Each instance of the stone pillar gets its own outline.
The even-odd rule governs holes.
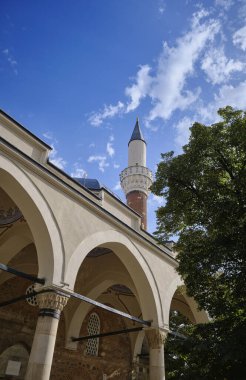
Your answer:
[[[52,291],[37,295],[37,300],[40,310],[35,333],[27,370],[25,380],[47,380],[50,378],[50,374],[52,363],[58,325],[61,312],[68,301],[68,297],[60,295]]]
[[[149,346],[149,380],[164,380],[165,378],[164,355],[164,344],[167,334],[167,332],[163,330],[156,328],[150,328],[145,330],[145,331]]]

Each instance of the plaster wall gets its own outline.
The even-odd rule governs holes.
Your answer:
[[[139,231],[140,229],[141,221],[141,217],[133,212],[127,208],[125,204],[122,204],[122,202],[115,199],[104,191],[102,189],[102,207],[109,212],[116,216],[123,222],[134,229]]]
[[[28,156],[39,162],[44,163],[48,156],[48,154],[51,149],[44,143],[40,142],[25,131],[19,127],[13,122],[2,114],[0,114],[0,136],[3,138],[22,152]]]

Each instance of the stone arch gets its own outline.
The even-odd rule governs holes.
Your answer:
[[[205,323],[209,321],[208,315],[207,315],[206,311],[202,310],[198,310],[198,306],[194,298],[188,297],[185,291],[185,287],[183,282],[177,273],[177,276],[172,282],[167,290],[164,305],[164,312],[166,324],[167,326],[169,323],[169,317],[172,300],[174,296],[175,293],[180,286],[184,287],[184,291],[182,292],[182,296],[184,297],[186,302],[190,309],[194,317],[195,323]]]
[[[1,157],[0,164],[0,182],[3,189],[13,200],[21,210],[28,224],[32,234],[37,251],[40,277],[46,277],[46,284],[52,283],[60,283],[62,274],[63,260],[63,250],[60,235],[53,215],[46,201],[35,184],[31,180],[20,168],[5,157]]]
[[[163,318],[159,291],[155,281],[154,276],[149,266],[141,253],[129,238],[125,236],[121,233],[115,230],[107,230],[105,231],[98,232],[84,239],[78,246],[69,260],[65,276],[65,282],[68,283],[70,288],[74,287],[75,282],[78,271],[87,254],[95,248],[100,246],[111,249],[124,265],[128,272],[133,282],[137,292],[137,294],[144,319],[151,320],[156,324],[163,326]]]
[[[145,338],[145,333],[143,329],[142,331],[138,332],[134,347],[133,354],[133,358],[136,359],[137,357],[141,352],[142,347],[144,338]]]
[[[81,302],[75,311],[68,325],[66,341],[66,347],[70,349],[76,349],[77,343],[71,341],[71,337],[79,336],[80,329],[85,318],[88,313],[93,306],[90,304]],[[86,295],[86,297],[96,300],[101,294],[113,285],[119,283],[128,287],[133,293],[135,289],[129,283],[129,282],[125,280],[124,276],[122,276],[118,273],[114,273],[112,277],[105,279],[99,283],[89,291]]]

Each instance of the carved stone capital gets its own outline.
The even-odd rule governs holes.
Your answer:
[[[145,332],[148,343],[150,348],[155,349],[160,349],[165,342],[165,340],[167,336],[167,331],[162,330],[157,328],[147,328],[149,329],[145,329]]]
[[[54,310],[58,312],[61,312],[66,305],[68,300],[68,297],[58,294],[54,292],[45,292],[47,293],[42,293],[37,295],[37,302],[39,306],[40,309],[50,309]]]

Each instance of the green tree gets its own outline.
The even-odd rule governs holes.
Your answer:
[[[163,196],[167,202],[157,210],[157,238],[163,242],[171,235],[179,235],[177,245],[179,266],[178,270],[186,285],[188,295],[194,297],[201,308],[207,310],[211,318],[211,323],[194,327],[190,333],[190,338],[178,345],[185,356],[176,379],[246,379],[246,267],[245,263],[246,249],[246,113],[229,107],[217,111],[223,120],[208,127],[196,122],[192,127],[189,143],[183,147],[183,153],[177,156],[172,152],[162,154],[162,160],[159,164],[152,190],[156,195]]]

